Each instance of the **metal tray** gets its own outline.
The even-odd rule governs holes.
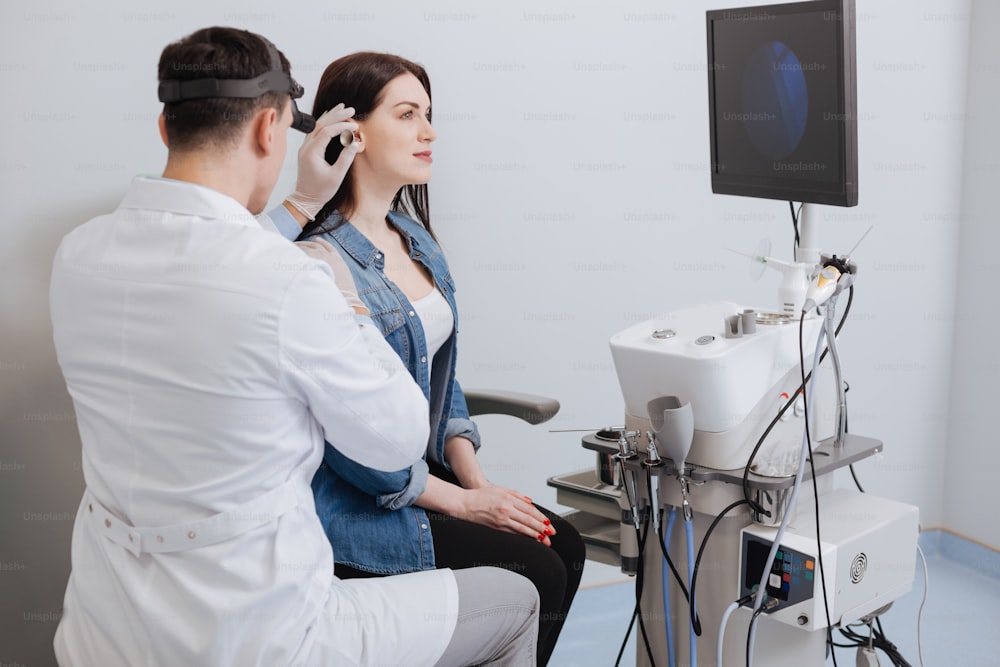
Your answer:
[[[621,513],[619,502],[621,490],[611,485],[605,484],[598,479],[596,473],[592,468],[554,476],[547,479],[547,484],[556,489],[556,498],[558,503],[604,517],[612,519],[616,522],[620,521]]]

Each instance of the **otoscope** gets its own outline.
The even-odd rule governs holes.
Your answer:
[[[619,452],[615,457],[618,464],[622,483],[622,492],[619,497],[619,504],[621,512],[620,525],[620,566],[623,573],[632,575],[636,574],[639,559],[638,536],[640,529],[638,488],[635,479],[634,472],[625,465],[626,462],[637,458],[636,439],[638,432],[632,431],[621,431],[618,442]]]

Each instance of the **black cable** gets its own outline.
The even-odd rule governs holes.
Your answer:
[[[619,651],[614,666],[618,667],[626,647],[628,639],[634,626],[637,615],[637,608],[634,610],[624,638]]]
[[[805,391],[807,381],[805,369],[804,344],[804,329],[805,311],[800,318],[799,337],[800,372],[802,380],[803,405],[804,409],[803,416],[805,424],[805,433],[808,456],[808,460],[810,467],[814,497],[814,507],[816,526],[817,560],[819,566],[827,628],[827,642],[832,644],[832,628],[828,601],[826,593],[826,587],[822,544],[820,534],[820,523],[818,489],[809,428],[809,417],[808,402]],[[834,667],[837,667],[835,652],[831,649],[830,653]]]
[[[849,470],[856,486],[861,493],[865,493],[864,489],[861,484],[854,468],[853,464],[849,464]],[[844,432],[849,434],[849,422],[847,408],[845,400],[844,411]],[[848,383],[844,391],[845,393],[845,399],[850,388]]]
[[[871,639],[854,631],[849,627],[847,628],[839,628],[840,633],[847,639],[853,643],[849,644],[840,644],[834,643],[835,646],[843,648],[871,647],[875,649],[883,651],[893,664],[897,667],[912,667],[900,653],[897,647],[891,642],[887,640],[881,631],[868,627],[871,634]],[[875,621],[880,625],[878,616]]]
[[[747,667],[750,667],[751,661],[751,638],[753,635],[753,628],[757,621],[760,614],[766,609],[766,605],[762,605],[754,611],[748,628],[746,650],[746,663]]]
[[[638,545],[638,552],[636,578],[636,600],[631,619],[621,646],[615,663],[615,667],[619,665],[633,627],[638,617],[641,632],[652,664],[652,653],[648,643],[648,639],[645,634],[644,625],[641,616],[640,604],[642,593],[642,576],[643,564],[642,560],[645,541],[645,536],[640,533],[639,529],[636,529],[636,533]],[[648,536],[648,514],[645,515],[643,523],[643,529]],[[624,485],[627,487],[627,480]]]
[[[861,493],[865,493],[864,489],[861,484],[854,468],[853,464],[849,464],[849,470],[857,488]],[[845,399],[844,412],[844,430],[845,434],[849,433],[849,422],[846,401]],[[846,400],[846,394],[850,391],[849,383],[844,383],[848,386],[844,389]]]
[[[903,658],[895,644],[894,644],[887,639],[882,628],[880,617],[876,617],[875,622],[878,629],[873,632],[874,639],[879,649],[884,651],[898,667],[911,667],[910,663]]]
[[[689,593],[686,585],[671,559],[664,543],[664,525],[663,514],[661,510],[661,517],[659,527],[659,541],[662,553],[672,572],[674,577],[682,591],[685,601],[689,603]]]
[[[789,205],[791,213],[794,233],[793,260],[795,257],[795,250],[800,246],[800,237],[798,224],[799,218],[794,206],[794,202],[789,201]],[[800,203],[799,211],[801,212],[802,205]]]
[[[700,621],[695,613],[696,609],[696,599],[695,594],[697,578],[701,560],[709,539],[713,531],[724,516],[731,510],[744,504],[750,504],[745,498],[732,503],[721,511],[715,518],[708,528],[699,548],[692,571],[691,582],[690,596],[688,600],[689,606],[689,613],[696,636],[701,636],[701,628]]]
[[[858,490],[863,493],[865,492],[862,486],[857,477],[853,464],[849,464],[849,469],[852,477]]]
[[[635,605],[632,616],[615,663],[615,667],[619,665],[633,627],[637,618],[639,623],[640,633],[644,643],[651,667],[655,667],[655,662],[645,629],[640,605],[642,593],[643,575],[644,564],[643,555],[646,540],[648,536],[649,515],[647,511],[643,519],[642,533],[638,528],[636,532],[638,544],[638,556],[637,560]],[[623,476],[626,487],[627,482]]]
[[[662,555],[668,564],[675,578],[683,593],[685,600],[689,601],[689,596],[687,588],[673,562],[669,555],[664,542],[664,523],[662,510],[656,509],[659,516],[658,527],[659,525],[658,534],[659,539],[658,541]],[[653,498],[650,467],[646,466],[646,471],[647,491],[650,498]]]
[[[624,638],[622,643],[614,667],[618,667],[637,617],[640,612],[639,603],[641,596],[641,590],[639,572],[641,569],[642,548],[640,545],[637,562],[636,599],[636,603]],[[634,508],[634,512],[638,512],[638,504],[633,502],[629,489],[628,478],[623,460],[619,458],[618,462],[620,467],[622,483],[626,498],[630,508]],[[641,542],[638,527],[636,530],[637,542]]]
[[[640,633],[645,646],[651,667],[655,667],[655,662],[644,624],[642,611],[640,605],[641,598],[644,579],[644,554],[645,544],[648,537],[650,516],[648,511],[644,517],[641,538],[637,530],[637,538],[639,538],[636,580],[636,603],[635,614],[637,615]]]

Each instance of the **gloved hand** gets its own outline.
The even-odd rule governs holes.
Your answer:
[[[309,256],[324,262],[333,270],[334,280],[348,304],[356,313],[368,316],[370,311],[359,298],[351,272],[339,252],[328,242],[321,238],[315,237],[314,241],[301,241],[294,243]]]
[[[339,140],[339,136],[344,130],[356,131],[359,125],[350,120],[354,113],[354,108],[345,108],[343,104],[339,104],[333,108],[323,113],[316,121],[316,127],[305,139],[298,152],[298,169],[295,191],[285,200],[312,221],[322,207],[334,196],[342,183],[358,149],[356,144],[345,147],[334,164],[329,164],[324,157],[326,149],[331,140]]]

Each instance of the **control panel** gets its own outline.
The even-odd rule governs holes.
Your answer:
[[[815,557],[781,545],[777,551],[769,569],[769,573],[765,591],[768,597],[779,600],[779,603],[772,611],[800,603],[813,597],[816,571]],[[741,597],[757,591],[764,568],[768,566],[767,559],[773,542],[744,531],[742,538],[742,548]]]

